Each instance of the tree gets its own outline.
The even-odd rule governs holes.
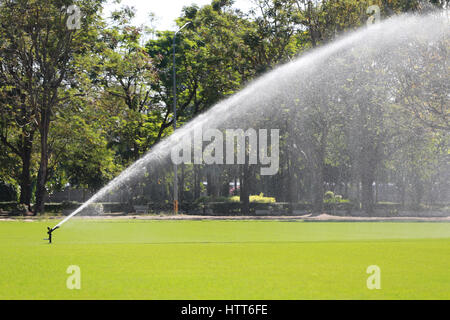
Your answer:
[[[154,112],[157,107],[153,103],[153,97],[154,93],[152,88],[153,82],[157,80],[152,60],[145,50],[140,44],[143,33],[141,28],[130,25],[129,21],[135,15],[132,9],[126,7],[122,10],[113,13],[114,25],[103,32],[104,47],[97,63],[99,69],[95,74],[102,97],[100,101],[105,100],[106,105],[115,103],[126,107],[120,110],[120,114],[115,113],[111,115],[117,115],[114,120],[120,121],[117,143],[124,149],[120,154],[125,162],[131,160],[135,161],[161,138],[153,135],[156,126]]]
[[[5,159],[2,165],[3,169],[14,168],[17,166],[12,164],[15,159],[21,164],[20,170],[6,171],[3,181],[17,181],[20,187],[20,195],[19,202],[26,205],[30,208],[32,193],[32,181],[31,172],[33,164],[33,146],[36,130],[32,110],[29,106],[29,98],[13,85],[14,81],[8,71],[16,69],[14,60],[9,59],[6,51],[1,50],[0,67],[0,77],[4,85],[0,90],[0,101],[1,105],[0,114],[0,141]],[[11,166],[7,165],[8,162]]]
[[[398,100],[405,109],[411,113],[421,122],[426,126],[434,129],[446,131],[450,131],[450,97],[448,93],[450,89],[450,74],[448,71],[448,51],[450,47],[450,39],[443,37],[434,43],[420,43],[419,41],[410,44],[416,48],[412,56],[404,54],[404,62],[394,68],[398,79],[399,89],[398,96]]]
[[[93,191],[102,187],[116,175],[120,172],[121,167],[114,163],[114,151],[107,148],[106,132],[99,120],[99,113],[91,108],[85,107],[82,115],[76,114],[65,114],[70,119],[59,118],[55,120],[50,133],[51,138],[49,142],[52,150],[52,156],[49,162],[49,181],[48,185],[51,190],[63,190],[69,183],[72,188],[78,188],[89,189]]]
[[[82,18],[73,7],[69,7],[72,3],[68,1],[48,1],[38,0],[31,2],[25,0],[13,1],[7,0],[2,3],[0,9],[2,25],[3,49],[6,68],[4,72],[9,84],[18,90],[27,97],[27,111],[22,114],[26,116],[25,123],[32,122],[40,137],[40,157],[37,184],[35,212],[43,212],[44,207],[48,172],[49,148],[48,141],[51,122],[64,101],[70,99],[70,79],[72,75],[71,64],[76,53],[86,51],[86,42],[93,40],[93,26],[98,19],[97,11],[101,6],[102,0],[80,1],[76,3],[83,14],[83,21],[78,28],[77,23],[70,25],[72,18],[76,20]]]

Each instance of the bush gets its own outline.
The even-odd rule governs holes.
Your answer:
[[[209,207],[211,208],[213,213],[216,214],[231,215],[240,214],[241,204],[240,202],[232,202],[229,201],[225,202],[215,202],[209,203]]]
[[[400,203],[386,202],[377,202],[379,203],[375,204],[375,209],[384,210],[382,211],[391,212],[397,212],[401,209],[401,205]]]
[[[324,203],[327,204],[333,204],[346,203],[350,203],[350,200],[348,199],[342,199],[342,196],[338,196],[340,197],[336,197],[331,199],[324,199]]]
[[[274,197],[264,197],[264,195],[265,194],[261,193],[258,195],[254,195],[250,196],[250,202],[253,203],[275,203],[276,201]]]
[[[201,196],[203,197],[200,197],[194,201],[195,203],[199,204],[203,204],[207,202],[208,202],[209,198],[210,197],[205,196]]]
[[[112,213],[115,212],[128,212],[129,208],[129,205],[125,203],[115,202],[111,202],[109,203],[102,203],[103,205],[104,212]]]
[[[194,203],[200,204],[201,203],[220,202],[226,202],[230,201],[231,198],[222,196],[216,197],[207,196],[203,196],[194,201]]]
[[[327,200],[334,199],[335,197],[335,195],[333,191],[326,191],[324,195],[324,199]]]
[[[153,202],[149,202],[148,204],[149,212],[154,213],[168,212],[172,212],[173,210],[173,202],[171,201],[166,200],[166,201]],[[127,212],[127,210],[123,210],[126,212]],[[180,207],[181,209],[181,204]]]
[[[350,203],[350,200],[348,199],[343,199],[342,195],[335,195],[334,192],[330,191],[327,191],[324,195],[324,204],[337,204],[346,203],[346,204]]]
[[[274,203],[276,202],[275,198],[271,197],[264,197],[264,195],[265,194],[261,193],[258,195],[250,195],[249,198],[250,203]],[[228,199],[232,202],[238,202],[240,201],[240,197],[238,196],[234,196],[226,199]]]
[[[345,202],[325,202],[324,205],[324,209],[328,211],[338,210],[341,211],[345,211],[349,213],[354,209],[354,204],[349,201]]]
[[[16,189],[12,186],[1,181],[0,182],[0,201],[7,201],[5,202],[12,201],[16,201],[17,199],[17,194]]]
[[[30,214],[30,212],[28,208],[25,204],[17,204],[16,206],[11,212],[12,215],[26,215]]]
[[[9,211],[13,210],[17,207],[18,203],[15,201],[11,201],[7,202],[0,202],[0,209],[2,209],[4,211]]]
[[[229,202],[230,200],[230,198],[228,197],[221,196],[217,197],[213,197],[211,200],[211,202]]]
[[[62,213],[63,211],[67,211],[74,210],[83,204],[76,202],[64,201],[60,203],[45,203],[44,210],[45,212],[50,213]]]
[[[204,204],[190,201],[185,201],[181,202],[179,207],[181,211],[190,212],[197,211],[201,211],[203,208]]]
[[[293,210],[304,211],[311,211],[313,209],[313,205],[309,203],[304,202],[300,202],[298,203],[294,203],[292,204],[292,208]]]

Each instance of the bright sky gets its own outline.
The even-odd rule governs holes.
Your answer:
[[[183,7],[193,4],[200,6],[211,3],[211,0],[122,0],[120,5],[114,4],[114,0],[108,0],[108,2],[104,8],[104,13],[109,15],[112,10],[119,8],[124,5],[133,6],[136,10],[136,14],[134,24],[138,25],[143,24],[149,25],[149,13],[152,12],[156,15],[157,22],[151,27],[155,27],[158,30],[174,30],[175,28],[174,19],[180,16]],[[235,0],[234,7],[239,8],[246,13],[251,6],[251,0]]]

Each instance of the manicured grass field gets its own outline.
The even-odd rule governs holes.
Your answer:
[[[46,226],[53,226],[56,222],[0,222],[0,299],[450,299],[450,223],[317,223],[268,221],[123,221],[77,220],[70,221],[54,233],[54,244],[48,245],[44,239]],[[381,269],[381,290],[369,290],[365,284],[369,275],[365,272],[369,265],[378,265]],[[69,290],[66,286],[68,265],[78,265],[81,270],[81,290]]]

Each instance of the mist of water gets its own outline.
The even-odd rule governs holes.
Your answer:
[[[423,75],[413,71],[417,68],[424,70],[428,63],[424,58],[423,52],[433,52],[441,50],[438,43],[449,45],[450,26],[447,15],[441,13],[424,16],[399,16],[370,27],[366,27],[345,36],[327,45],[304,54],[295,60],[279,67],[251,83],[242,91],[219,103],[203,114],[194,119],[155,146],[139,160],[129,167],[75,211],[56,225],[59,227],[93,203],[100,201],[121,188],[124,184],[135,185],[150,172],[170,168],[170,149],[181,142],[183,137],[198,129],[215,128],[278,128],[286,122],[290,132],[301,130],[302,126],[306,125],[303,115],[310,113],[311,109],[318,108],[330,116],[339,116],[340,109],[332,106],[331,101],[349,104],[364,101],[372,101],[370,108],[374,108],[373,97],[377,97],[381,104],[385,101],[395,101],[403,87],[408,85],[407,81]],[[439,76],[434,78],[435,84],[447,90],[449,81],[448,56],[444,56]]]

